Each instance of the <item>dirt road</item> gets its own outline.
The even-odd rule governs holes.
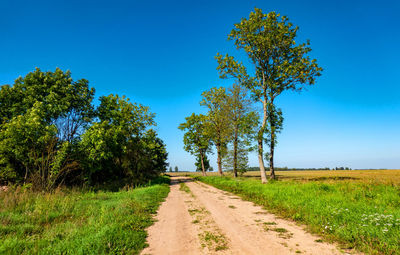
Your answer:
[[[292,222],[278,218],[250,202],[244,201],[238,197],[205,184],[197,182],[185,177],[172,177],[170,194],[160,208],[156,217],[157,222],[148,229],[149,233],[148,241],[149,245],[141,254],[256,254],[316,254],[320,255],[327,254],[343,254],[334,245],[322,242],[319,238],[308,233],[301,227]]]

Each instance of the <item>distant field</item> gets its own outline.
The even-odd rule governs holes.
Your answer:
[[[152,216],[156,211],[160,203],[168,195],[169,187],[165,184],[158,184],[147,187],[124,190],[116,192],[104,191],[58,190],[52,193],[33,192],[23,188],[11,189],[7,192],[0,192],[0,254],[137,254],[145,247],[146,233],[145,228],[153,223]],[[164,177],[158,181],[167,183],[168,179]]]
[[[337,170],[333,171],[278,171],[276,172],[278,180],[285,181],[296,181],[305,182],[312,181],[335,182],[340,182],[347,181],[369,183],[377,183],[393,185],[400,185],[400,170]],[[201,172],[167,172],[166,174],[173,176],[190,175],[201,176]],[[251,178],[255,178],[259,177],[259,173],[260,172],[256,171],[244,173],[243,177]],[[219,174],[216,172],[208,172],[207,175],[210,176],[216,176]],[[232,173],[225,173],[226,176],[232,176]]]

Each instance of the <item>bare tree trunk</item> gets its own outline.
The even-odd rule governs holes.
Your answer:
[[[237,163],[238,145],[238,128],[236,125],[234,133],[235,131],[233,146],[233,172],[235,179],[238,176],[237,171]]]
[[[25,173],[24,180],[24,184],[26,184],[28,175],[28,168],[29,167],[25,166]]]
[[[265,170],[263,158],[263,139],[258,139],[258,156],[260,169],[261,181],[263,184],[267,183],[266,171]]]
[[[258,155],[260,171],[261,181],[264,184],[268,182],[265,169],[263,157],[263,143],[264,137],[263,139],[267,118],[267,103],[266,99],[262,100],[261,100],[263,104],[263,113],[264,113],[262,125],[258,135]]]
[[[217,149],[217,159],[218,171],[221,177],[223,174],[222,169],[221,154],[221,145],[219,144],[216,145]]]
[[[270,177],[271,179],[275,179],[276,178],[274,168],[274,156],[275,138],[275,132],[271,126],[271,134],[270,151],[269,159]]]
[[[202,175],[205,176],[206,176],[205,171],[204,161],[204,157],[203,152],[200,152],[201,158],[202,171]]]
[[[274,157],[275,139],[275,123],[276,119],[273,112],[270,112],[270,114],[271,114],[269,119],[270,125],[270,135],[271,133],[270,140],[270,151],[269,159],[270,177],[271,179],[275,179],[276,178],[274,168]],[[273,107],[274,98],[271,98],[271,104]]]

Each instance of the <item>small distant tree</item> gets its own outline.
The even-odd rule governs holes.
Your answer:
[[[211,152],[211,147],[212,143],[210,135],[207,131],[206,124],[206,118],[203,114],[197,115],[193,113],[191,116],[185,118],[186,122],[179,125],[179,129],[185,132],[183,139],[184,143],[184,149],[193,155],[200,159],[203,176],[205,176],[206,169],[205,166],[205,159],[207,153]]]
[[[172,172],[172,167],[169,167],[169,172]]]
[[[175,166],[175,172],[178,172],[178,166]]]

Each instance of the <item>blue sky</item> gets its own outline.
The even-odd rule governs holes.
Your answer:
[[[201,92],[215,86],[229,86],[233,81],[219,80],[214,57],[218,51],[244,58],[227,39],[227,34],[242,17],[247,17],[254,7],[262,8],[264,12],[275,11],[289,17],[292,22],[300,27],[298,41],[311,40],[312,55],[324,69],[323,75],[317,80],[316,85],[301,94],[289,92],[281,96],[278,103],[283,110],[285,121],[276,152],[276,165],[292,167],[325,167],[346,166],[354,168],[400,168],[400,57],[400,4],[395,1],[191,1],[21,1],[1,0],[0,8],[0,84],[12,84],[14,79],[39,67],[43,70],[53,70],[57,67],[71,70],[75,79],[86,78],[95,89],[97,96],[115,93],[128,96],[132,100],[149,106],[156,113],[157,129],[161,138],[166,142],[171,166],[177,165],[180,170],[194,170],[194,157],[183,150],[182,133],[176,127],[192,112],[205,112],[199,105]],[[250,165],[257,166],[256,154],[250,154]],[[215,156],[210,156],[215,169]]]

